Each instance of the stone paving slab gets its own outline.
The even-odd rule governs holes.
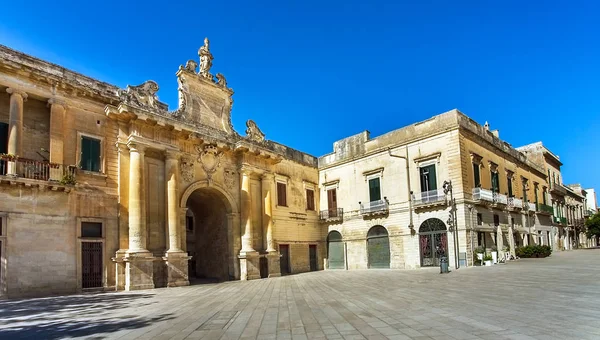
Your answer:
[[[186,339],[495,339],[600,339],[600,249],[559,252],[546,259],[525,259],[491,267],[463,268],[442,276],[437,270],[383,270],[327,271],[245,282],[231,282],[135,292],[89,294],[44,298],[0,301],[0,339]]]

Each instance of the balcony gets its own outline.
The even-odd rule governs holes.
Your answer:
[[[564,196],[567,194],[567,189],[560,184],[558,183],[550,183],[550,192],[556,194],[558,194]]]
[[[596,212],[590,209],[586,209],[585,211],[584,209],[584,216],[587,217],[593,216],[595,213]]]
[[[360,206],[360,214],[364,216],[365,215],[372,215],[387,214],[389,211],[389,204],[385,198],[384,200],[382,200],[372,201],[367,203],[363,203],[359,202]]]
[[[552,206],[549,206],[545,204],[539,203],[537,205],[537,212],[541,214],[553,215],[554,214],[554,210]]]
[[[0,181],[13,183],[22,182],[29,187],[34,184],[39,185],[47,185],[65,187],[63,185],[74,184],[76,169],[74,166],[68,166],[47,162],[9,156],[5,155],[0,155]],[[42,182],[48,182],[45,184]]]
[[[567,224],[567,219],[564,217],[560,217],[554,216],[554,221],[557,225],[558,224],[566,226]]]
[[[413,194],[412,198],[415,208],[420,207],[440,205],[446,205],[446,195],[443,189],[434,190]]]
[[[473,199],[479,201],[495,202],[494,201],[494,193],[490,190],[485,189],[481,188],[473,188],[472,195],[473,193]]]
[[[343,208],[333,208],[335,209],[321,210],[319,213],[319,220],[323,222],[341,221],[343,218]]]
[[[506,195],[498,193],[493,193],[493,199],[494,203],[499,204],[507,205],[508,203],[508,198]]]
[[[528,202],[524,202],[524,209],[530,212],[534,212],[536,211],[536,207],[535,203]]]
[[[523,207],[523,202],[521,199],[514,197],[510,197],[508,200],[508,207],[514,209],[522,209]]]

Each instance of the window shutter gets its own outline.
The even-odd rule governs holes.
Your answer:
[[[278,201],[278,205],[283,206],[287,206],[286,193],[286,184],[281,183],[277,183]]]
[[[429,191],[438,189],[437,188],[437,184],[436,171],[435,165],[431,165],[427,168],[429,168]]]
[[[91,169],[90,158],[90,140],[84,137],[81,137],[81,144],[80,165],[81,169],[85,170],[89,170]]]
[[[314,191],[310,189],[308,189],[306,190],[307,206],[307,210],[314,210]]]
[[[369,188],[370,200],[371,202],[380,200],[381,198],[380,183],[380,179],[378,178],[374,178],[369,180]]]
[[[0,154],[5,153],[7,153],[8,135],[8,129],[9,125],[5,123],[0,123]]]
[[[91,171],[99,172],[100,170],[100,141],[91,139],[90,142],[90,155]]]
[[[330,211],[333,210],[337,210],[336,190],[337,189],[331,189],[327,191],[328,199],[328,208]]]

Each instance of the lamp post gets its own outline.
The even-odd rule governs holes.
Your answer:
[[[450,227],[448,231],[453,232],[455,264],[456,269],[460,268],[458,258],[458,228],[456,214],[456,203],[454,197],[453,199],[453,194],[451,180],[448,180],[443,182],[443,189],[445,194],[450,194],[450,203],[451,209],[449,214],[449,218],[447,222]]]

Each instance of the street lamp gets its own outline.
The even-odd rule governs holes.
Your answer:
[[[449,226],[449,231],[453,233],[454,246],[455,260],[455,268],[460,268],[458,258],[458,229],[456,213],[456,202],[453,196],[452,185],[451,180],[446,180],[448,181],[444,181],[443,185],[444,195],[450,194],[450,203],[451,209],[449,213],[449,218],[447,222]]]

